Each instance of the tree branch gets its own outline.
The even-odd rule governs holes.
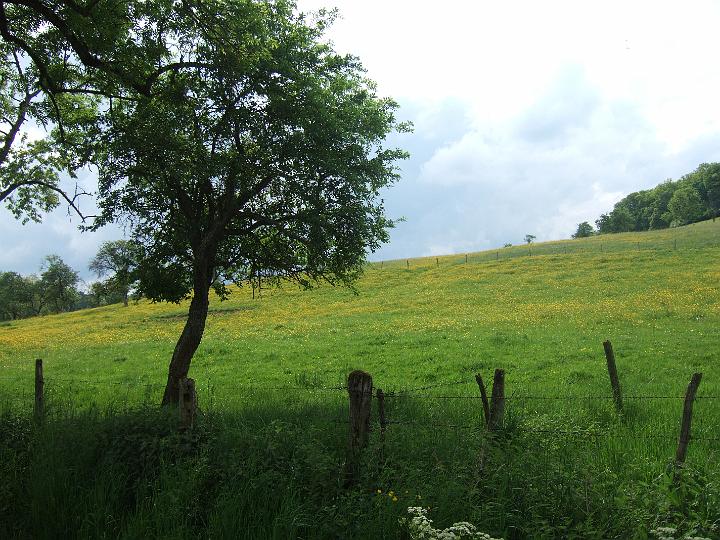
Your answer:
[[[54,191],[63,198],[72,210],[76,213],[83,223],[87,220],[98,217],[95,215],[84,215],[77,206],[76,202],[79,197],[83,195],[91,195],[91,194],[83,191],[77,192],[71,197],[62,189],[50,183],[37,180],[29,180],[12,184],[0,193],[0,202],[1,202],[11,195],[17,189],[24,186],[37,186]]]

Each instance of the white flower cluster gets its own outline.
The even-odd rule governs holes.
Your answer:
[[[680,539],[676,538],[677,529],[672,527],[658,527],[650,531],[650,533],[656,536],[658,540],[710,540],[709,538],[696,536],[690,536],[688,535],[684,536]]]
[[[458,522],[447,528],[442,530],[436,529],[432,526],[432,521],[427,516],[427,509],[420,507],[408,507],[408,513],[411,518],[403,518],[399,521],[407,526],[412,540],[448,540],[465,539],[492,540],[503,540],[493,538],[485,533],[479,532],[473,524],[466,522]]]

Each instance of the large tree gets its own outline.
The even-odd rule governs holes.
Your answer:
[[[395,161],[406,156],[401,150],[384,148],[383,141],[391,131],[406,129],[394,119],[395,102],[379,98],[356,57],[337,55],[321,38],[331,17],[321,12],[312,21],[297,14],[292,1],[211,0],[196,4],[183,2],[178,9],[188,9],[198,17],[187,29],[178,27],[166,35],[156,35],[190,69],[170,69],[154,74],[151,93],[137,92],[134,100],[118,100],[109,113],[104,131],[100,167],[100,205],[102,213],[95,226],[122,219],[144,252],[138,268],[140,293],[151,299],[177,302],[191,297],[187,321],[171,358],[163,404],[178,400],[178,380],[186,375],[205,328],[211,286],[224,298],[227,284],[248,281],[258,269],[275,280],[291,279],[306,287],[322,281],[349,285],[359,275],[366,255],[386,240],[391,221],[386,218],[379,192],[397,178]]]

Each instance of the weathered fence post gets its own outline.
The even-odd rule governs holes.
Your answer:
[[[690,439],[693,405],[698,388],[702,377],[702,373],[694,373],[686,391],[681,422],[681,427],[675,459],[676,468],[681,468],[684,464]]]
[[[489,425],[490,413],[489,405],[485,386],[482,378],[480,374],[476,374],[475,378],[480,390],[484,416],[485,424],[486,428]]]
[[[496,252],[496,260],[499,260],[499,252],[500,251]]]
[[[346,463],[346,476],[345,485],[349,488],[355,481],[358,474],[360,451],[367,445],[369,437],[372,395],[372,375],[357,369],[349,374],[347,387],[349,396],[349,426],[348,459]]]
[[[34,413],[34,417],[37,422],[43,421],[44,413],[44,388],[43,365],[42,359],[35,359],[35,392]]]
[[[674,250],[677,250],[677,239],[674,239]]]
[[[502,369],[496,369],[495,371],[489,411],[488,429],[491,431],[502,425],[504,417],[505,403],[505,388],[504,381],[505,371]]]
[[[181,378],[179,381],[179,404],[180,426],[181,430],[192,428],[194,424],[197,408],[197,399],[194,380],[190,378]]]
[[[349,443],[350,450],[354,453],[365,447],[368,441],[370,421],[372,392],[372,376],[364,371],[358,370],[351,372],[348,378],[349,408],[349,418],[350,422]]]
[[[406,262],[407,267],[409,270],[409,259],[407,259]]]
[[[436,264],[439,268],[439,258],[436,258]]]
[[[467,265],[468,261],[468,256],[469,255],[465,254],[465,262]]]
[[[621,414],[623,411],[623,406],[622,397],[618,374],[615,361],[615,358],[611,342],[607,340],[603,342],[603,343],[607,364],[608,371],[613,393],[613,397],[616,408]]]

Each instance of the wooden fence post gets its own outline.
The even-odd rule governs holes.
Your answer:
[[[406,262],[407,267],[409,270],[409,259],[407,259]]]
[[[43,365],[42,359],[35,359],[35,392],[34,415],[36,421],[39,422],[43,420],[44,414],[44,388]]]
[[[349,445],[351,452],[355,453],[367,445],[370,423],[372,392],[372,376],[364,371],[357,370],[350,373],[348,380],[349,406],[350,433],[349,434]]]
[[[694,373],[686,391],[681,422],[681,427],[675,459],[675,464],[677,468],[681,468],[684,464],[686,458],[688,446],[690,439],[690,434],[692,418],[693,404],[702,377],[702,373]]]
[[[345,486],[350,487],[355,481],[358,475],[360,451],[367,445],[369,436],[372,394],[372,375],[357,369],[349,374],[347,387],[349,396],[349,427],[348,456],[345,469]]]
[[[488,400],[484,383],[480,374],[476,374],[475,378],[480,390],[483,409],[485,424],[486,428],[489,425],[490,413]]]
[[[607,364],[608,371],[613,393],[613,397],[616,408],[621,414],[623,411],[623,406],[621,390],[615,360],[615,358],[611,342],[607,340],[603,342],[603,343]]]
[[[190,378],[181,378],[179,381],[179,404],[180,426],[181,430],[192,428],[194,424],[197,408],[197,399],[194,380]]]
[[[502,425],[504,417],[505,401],[505,386],[504,381],[505,371],[502,369],[496,369],[495,371],[489,411],[489,416],[488,429],[491,431]]]
[[[436,264],[439,268],[439,258],[436,258]]]
[[[468,256],[469,255],[465,254],[465,262],[467,265],[468,261]]]
[[[499,252],[500,251],[496,252],[496,260],[499,260]]]

